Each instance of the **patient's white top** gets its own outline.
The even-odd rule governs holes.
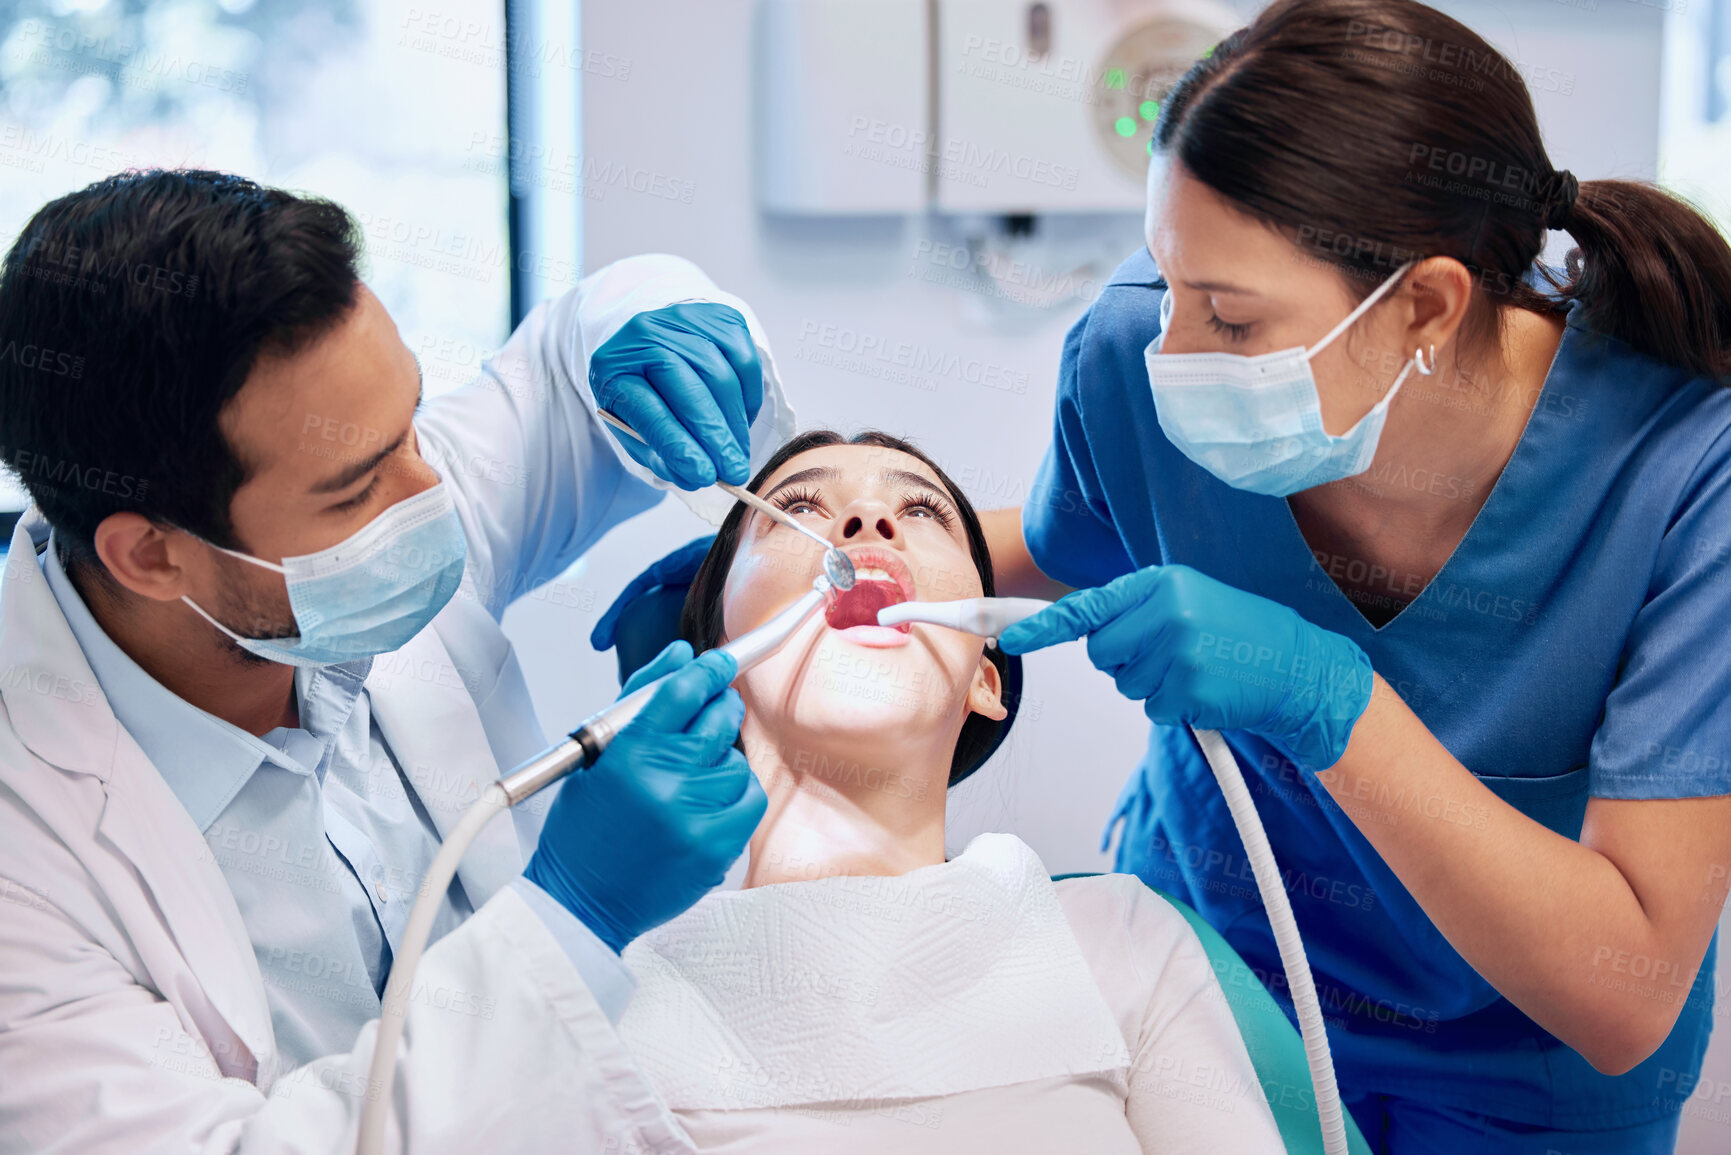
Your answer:
[[[618,1026],[645,1074],[674,1111],[701,1152],[1026,1153],[1278,1152],[1284,1149],[1227,1004],[1200,942],[1179,913],[1130,875],[1106,875],[1052,883],[1035,852],[1013,836],[988,833],[951,861],[894,877],[836,877],[712,893],[682,916],[633,942],[624,954],[641,984]]]

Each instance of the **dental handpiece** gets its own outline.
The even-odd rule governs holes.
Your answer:
[[[456,874],[458,862],[483,827],[503,809],[514,806],[575,770],[592,765],[662,684],[668,675],[642,686],[582,722],[566,738],[486,787],[444,838],[429,867],[400,939],[384,994],[367,1086],[379,1091],[364,1104],[357,1134],[357,1155],[381,1155],[384,1148],[385,1125],[396,1074],[396,1059],[418,964],[430,934],[439,903]],[[719,647],[735,657],[739,674],[749,670],[779,650],[802,624],[828,601],[833,586],[822,574],[813,582],[813,589],[764,624]]]
[[[987,638],[990,645],[1010,626],[1050,607],[1053,603],[1037,598],[979,598],[932,602],[909,601],[886,606],[878,611],[877,620],[880,625],[891,626],[909,622],[917,622],[940,625]]]
[[[528,761],[499,781],[512,806],[574,771],[592,765],[671,674],[645,684],[585,719],[562,740]],[[811,615],[824,606],[831,586],[825,577],[818,577],[812,590],[762,625],[717,648],[733,656],[742,674],[774,654]]]

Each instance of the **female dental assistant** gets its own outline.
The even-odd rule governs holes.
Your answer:
[[[1269,983],[1281,982],[1277,953],[1222,797],[1183,723],[1225,730],[1266,825],[1309,951],[1347,1104],[1377,1151],[1668,1152],[1711,1027],[1714,934],[1731,857],[1731,460],[1731,249],[1692,209],[1646,185],[1573,179],[1544,155],[1531,103],[1516,69],[1458,22],[1409,0],[1283,0],[1219,46],[1172,90],[1155,131],[1146,240],[1067,337],[1052,445],[1018,527],[1005,517],[992,544],[1002,589],[1028,593],[1045,577],[1083,589],[1002,637],[1011,654],[1078,637],[1155,722],[1147,757],[1120,797],[1118,866],[1191,901]],[[1579,248],[1566,283],[1543,295],[1531,273],[1549,229],[1566,230]]]

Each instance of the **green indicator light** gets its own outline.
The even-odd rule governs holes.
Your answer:
[[[1120,90],[1125,89],[1126,81],[1126,75],[1125,70],[1118,68],[1108,69],[1105,78],[1105,88]]]
[[[1159,101],[1149,100],[1141,103],[1139,110],[1141,117],[1145,120],[1152,122],[1158,118],[1160,110]]]
[[[1126,116],[1118,118],[1115,123],[1115,130],[1121,137],[1132,137],[1137,131],[1137,124],[1134,118]]]

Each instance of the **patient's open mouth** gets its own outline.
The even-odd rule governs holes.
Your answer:
[[[879,627],[876,614],[882,607],[912,600],[911,577],[904,562],[885,551],[874,548],[847,552],[855,568],[856,582],[852,589],[838,594],[826,608],[826,621],[830,628],[843,631],[862,626],[905,634],[909,632],[910,626]]]
[[[827,610],[827,620],[832,629],[843,629],[860,625],[877,625],[877,612],[884,607],[905,601],[899,586],[881,573],[856,567],[856,584],[851,590],[841,593]],[[907,626],[898,627],[905,631]]]

